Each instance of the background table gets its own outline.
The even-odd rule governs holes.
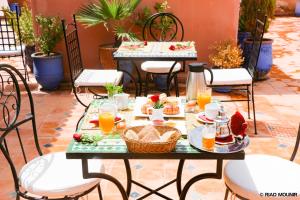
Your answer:
[[[132,183],[133,183],[149,191],[149,193],[137,199],[143,199],[151,194],[155,194],[166,199],[171,199],[158,192],[161,189],[175,182],[177,186],[177,191],[181,200],[185,199],[187,193],[191,185],[198,181],[208,178],[222,179],[222,170],[223,160],[227,159],[229,160],[244,159],[244,151],[230,154],[218,154],[201,151],[192,147],[185,136],[179,140],[174,151],[169,153],[134,153],[128,152],[125,142],[120,137],[117,133],[116,134],[107,136],[96,145],[79,143],[72,140],[67,150],[66,154],[68,159],[82,159],[83,173],[84,178],[94,178],[96,177],[106,179],[115,183],[121,192],[124,200],[125,198],[126,200],[130,193]],[[129,159],[177,159],[179,162],[176,178],[161,186],[155,189],[152,189],[137,182],[132,177]],[[88,159],[120,159],[124,160],[127,176],[127,186],[126,191],[117,179],[107,174],[99,173],[90,173],[88,170]],[[217,164],[215,172],[197,175],[188,181],[185,186],[181,189],[181,177],[185,159],[210,160],[216,160]],[[102,104],[104,100],[94,100],[90,105],[82,121],[84,122],[79,125],[79,132],[84,133],[96,133],[101,132],[96,128],[87,129],[82,129],[87,118],[97,112],[97,108]],[[139,121],[142,122],[146,120],[142,119],[137,119],[132,115],[132,111],[130,108],[129,110],[121,112],[124,116],[128,124]],[[187,113],[185,118],[177,120],[187,121],[186,127],[187,131],[191,130],[195,124],[194,114]],[[131,108],[134,104],[134,100],[131,100]]]
[[[175,61],[168,74],[167,81],[169,85],[173,77],[172,75],[172,71],[175,66],[177,62],[183,62],[183,71],[185,68],[185,62],[188,61],[197,60],[197,51],[195,50],[195,46],[194,42],[147,42],[147,46],[143,46],[143,42],[123,42],[116,52],[114,52],[113,56],[117,61],[117,69],[129,75],[134,82],[136,89],[136,96],[141,96],[142,90],[142,84],[141,75],[137,65],[134,61]],[[130,60],[135,67],[138,76],[138,80],[135,79],[132,73],[122,69],[120,69],[119,61],[123,60]],[[191,48],[184,50],[174,50],[176,51],[169,50],[169,45],[176,45],[179,44],[184,45],[188,44],[191,45]],[[142,44],[140,48],[135,48],[129,49],[125,46]],[[138,88],[137,82],[139,82],[139,86]]]

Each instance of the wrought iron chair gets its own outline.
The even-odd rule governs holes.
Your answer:
[[[80,45],[78,35],[76,20],[75,15],[73,15],[73,23],[66,25],[65,20],[62,20],[62,25],[64,34],[65,42],[66,47],[70,73],[73,92],[75,96],[79,103],[86,107],[88,106],[82,102],[79,97],[77,93],[77,87],[83,87],[88,88],[89,91],[95,95],[95,97],[99,97],[102,98],[103,96],[97,94],[89,88],[92,87],[102,87],[106,85],[104,84],[111,83],[117,85],[121,82],[124,73],[116,70],[89,69],[84,69],[81,56]]]
[[[22,36],[20,30],[19,19],[19,15],[16,9],[16,13],[12,16],[5,16],[7,15],[0,16],[0,58],[21,57],[22,65],[23,65],[23,69],[19,69],[17,70],[24,71],[23,75],[25,76],[25,80],[29,80],[29,78],[27,68],[25,62],[24,53],[25,47],[22,43]],[[3,13],[5,13],[4,10]]]
[[[184,37],[184,30],[182,22],[174,15],[170,13],[156,13],[148,18],[143,28],[143,40],[151,40],[165,42],[174,41],[172,40],[182,41]],[[150,75],[154,74],[155,75],[167,75],[167,80],[166,84],[167,88],[167,93],[169,96],[169,91],[172,80],[174,78],[176,92],[176,96],[179,96],[178,80],[177,73],[185,71],[185,62],[181,63],[183,64],[173,61],[146,61],[141,64],[141,69],[146,72],[145,89],[145,96],[147,96],[148,90],[148,83],[150,80]]]
[[[82,174],[81,160],[67,160],[64,152],[51,153],[43,155],[39,144],[36,126],[35,113],[33,100],[30,89],[21,73],[12,66],[4,64],[0,64],[0,108],[2,117],[0,119],[0,149],[10,168],[13,176],[16,195],[16,199],[20,199],[20,197],[31,200],[44,199],[62,200],[63,199],[73,199],[77,200],[81,197],[89,193],[93,190],[97,188],[99,193],[99,198],[102,200],[102,196],[100,186],[100,179],[83,179]],[[36,152],[39,156],[33,159],[28,162],[28,154],[26,155],[20,134],[19,127],[31,122],[32,127],[34,144]],[[8,141],[14,137],[15,130],[17,134],[25,164],[18,174],[15,164],[16,156],[9,152],[9,148]],[[94,160],[91,166],[91,170],[99,172],[104,172],[104,167],[100,160]],[[22,109],[24,102],[29,102],[30,113],[25,115],[25,109]],[[24,85],[27,96],[21,93],[18,80],[21,80],[21,84]],[[3,79],[4,75],[9,77],[7,80]],[[23,98],[28,97],[28,101]],[[16,146],[11,147],[16,149]],[[30,150],[34,151],[34,148]]]
[[[300,191],[300,165],[293,162],[298,151],[300,139],[300,124],[293,152],[290,160],[288,160],[275,156],[259,154],[247,155],[244,160],[229,161],[225,166],[224,171],[224,177],[226,188],[225,200],[227,199],[230,192],[240,199],[266,199],[268,194],[290,193],[299,195]],[[295,195],[294,198],[298,198]]]
[[[248,117],[250,120],[250,101],[252,101],[253,112],[254,126],[254,131],[256,135],[257,133],[256,121],[255,108],[254,95],[253,84],[260,52],[263,37],[267,18],[265,15],[264,20],[256,19],[256,25],[253,37],[253,43],[250,55],[248,64],[248,68],[244,68],[240,67],[241,68],[225,69],[212,69],[212,73],[213,77],[211,77],[210,73],[207,71],[204,72],[207,86],[214,88],[223,87],[225,86],[234,87],[233,90],[239,90],[246,91],[247,95],[247,99],[229,100],[223,100],[223,102],[234,101],[247,101],[248,105],[247,104],[248,112]],[[251,86],[251,91],[250,89]],[[250,98],[251,95],[251,100]]]

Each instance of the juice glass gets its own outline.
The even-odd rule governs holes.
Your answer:
[[[204,110],[206,104],[210,103],[211,101],[211,88],[210,90],[202,91],[204,92],[199,92],[197,95],[197,103],[200,109],[200,110]]]
[[[214,149],[216,133],[216,125],[214,124],[210,124],[212,125],[205,125],[207,126],[203,129],[202,136],[202,145],[203,149],[210,151],[213,151]]]
[[[114,127],[114,120],[116,115],[116,111],[117,109],[115,105],[107,103],[106,103],[102,105],[99,110],[99,127],[103,133],[103,134],[107,134],[111,133]]]

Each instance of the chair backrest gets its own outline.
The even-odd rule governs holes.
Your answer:
[[[182,41],[184,37],[184,30],[182,22],[180,21],[178,17],[177,17],[171,13],[167,13],[163,12],[164,13],[158,13],[154,14],[148,18],[143,28],[143,39],[145,40],[166,41],[171,41],[173,40]]]
[[[253,79],[254,78],[256,77],[256,70],[259,57],[260,53],[261,46],[264,34],[267,17],[268,16],[264,16],[263,20],[257,19],[256,20],[256,24],[255,29],[253,33],[252,40],[252,45],[251,49],[248,63],[248,67],[247,67],[249,72]]]
[[[290,159],[290,161],[292,161],[296,158],[295,157],[297,154],[299,148],[300,138],[300,123],[299,125],[298,132],[294,148],[292,155]]]
[[[18,174],[13,161],[11,153],[9,152],[7,140],[11,139],[13,137],[18,139],[23,155],[26,163],[27,161],[26,156],[23,145],[19,129],[20,126],[31,122],[33,130],[33,135],[36,149],[38,154],[42,156],[42,153],[39,145],[36,127],[34,107],[33,103],[33,99],[31,94],[30,89],[24,78],[18,70],[11,66],[6,64],[0,64],[0,125],[0,149],[6,160],[10,166],[14,180],[15,186],[16,191],[19,192]],[[26,111],[27,109],[21,109],[21,105],[26,104],[24,103],[29,103],[30,107],[30,113],[24,113],[19,111]],[[21,94],[20,87],[18,80],[21,80],[23,86],[24,84],[25,90],[27,95]],[[25,97],[28,97],[28,101],[22,99]],[[3,76],[10,77],[7,79],[3,79]],[[17,134],[17,137],[13,136],[13,134]],[[16,148],[16,145],[11,148]]]
[[[70,74],[73,86],[74,82],[79,75],[80,75],[83,70],[83,65],[81,56],[80,45],[79,41],[77,28],[76,19],[75,15],[73,15],[73,22],[69,24],[66,24],[65,20],[62,20],[62,24],[64,35],[67,54],[68,59]]]
[[[20,46],[22,53],[22,46],[20,29],[19,22],[19,17],[17,13],[17,11],[14,15],[8,16],[5,13],[4,16],[0,16],[0,51],[12,51],[17,50],[17,47]],[[7,57],[6,54],[2,55],[0,53],[0,57]]]

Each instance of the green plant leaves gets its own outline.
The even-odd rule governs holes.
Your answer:
[[[47,55],[49,56],[53,51],[53,50],[58,42],[62,39],[62,36],[63,32],[59,17],[51,17],[37,16],[35,21],[39,24],[40,32],[39,36],[37,37],[37,41],[42,52]]]

